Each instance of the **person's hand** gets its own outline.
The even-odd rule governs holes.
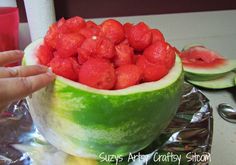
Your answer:
[[[11,63],[18,62],[22,59],[23,55],[23,51],[14,50],[16,51],[12,51],[0,52],[0,112],[12,102],[25,97],[42,88],[46,86],[50,83],[55,79],[55,75],[52,72],[48,71],[48,67],[39,65],[24,66],[8,67],[4,67],[4,65]]]

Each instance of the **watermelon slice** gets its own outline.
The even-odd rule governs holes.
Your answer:
[[[236,60],[231,60],[223,58],[220,54],[207,48],[203,46],[192,46],[185,48],[180,54],[183,64],[186,78],[192,80],[200,81],[205,80],[212,80],[218,78],[235,69],[236,67]]]
[[[223,89],[232,87],[236,86],[236,73],[234,72],[229,72],[222,76],[213,80],[198,81],[194,80],[187,79],[187,81],[194,85],[205,88],[212,89]]]

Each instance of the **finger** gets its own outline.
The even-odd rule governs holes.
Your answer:
[[[22,77],[31,76],[47,72],[47,69],[49,69],[45,66],[39,65],[32,65],[30,66],[23,66],[11,67],[5,68],[7,67],[0,67],[0,78],[17,77]]]
[[[10,51],[0,52],[0,66],[3,66],[10,63],[19,62],[23,57],[23,52],[19,50],[14,50]]]
[[[52,82],[55,78],[55,74],[51,73],[52,72],[49,72],[45,73],[33,76],[27,77],[6,78],[4,78],[0,79],[0,103],[2,103],[17,100],[25,97],[42,88],[46,86]]]

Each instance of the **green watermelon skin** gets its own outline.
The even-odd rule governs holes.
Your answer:
[[[198,81],[205,81],[217,79],[223,76],[224,76],[234,70],[235,70],[236,66],[236,60],[234,59],[230,59],[232,60],[226,60],[228,61],[224,64],[220,65],[216,67],[208,68],[203,67],[201,68],[197,68],[186,66],[184,66],[183,65],[186,78],[191,80]]]
[[[194,85],[205,88],[212,89],[224,89],[234,87],[236,85],[234,81],[235,80],[236,72],[231,72],[227,73],[220,77],[212,80],[198,81],[192,80],[190,79],[186,79],[188,82]]]
[[[175,114],[179,104],[182,90],[183,80],[183,76],[182,65],[180,59],[176,58],[175,66],[171,69],[170,73],[161,80],[157,82],[145,83],[127,88],[122,90],[114,90],[112,91],[95,89],[66,79],[62,77],[58,76],[53,84],[33,94],[31,98],[27,98],[32,118],[40,132],[43,134],[48,141],[59,149],[72,155],[86,157],[94,158],[98,159],[101,153],[109,155],[113,154],[123,156],[139,151],[151,143],[169,123]],[[37,60],[35,56],[35,51],[37,47],[42,41],[36,41],[26,48],[24,62],[26,65],[37,64]]]

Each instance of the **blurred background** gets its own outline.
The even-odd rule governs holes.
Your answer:
[[[208,0],[54,0],[56,15],[57,19],[58,19],[64,16],[66,18],[73,16],[78,15],[85,18],[95,18],[106,17],[125,16],[157,14],[176,13],[191,12],[206,11],[225,10],[236,9],[236,0],[216,0],[212,1]],[[17,0],[17,4],[20,10],[20,22],[27,22],[24,5],[24,0]]]

